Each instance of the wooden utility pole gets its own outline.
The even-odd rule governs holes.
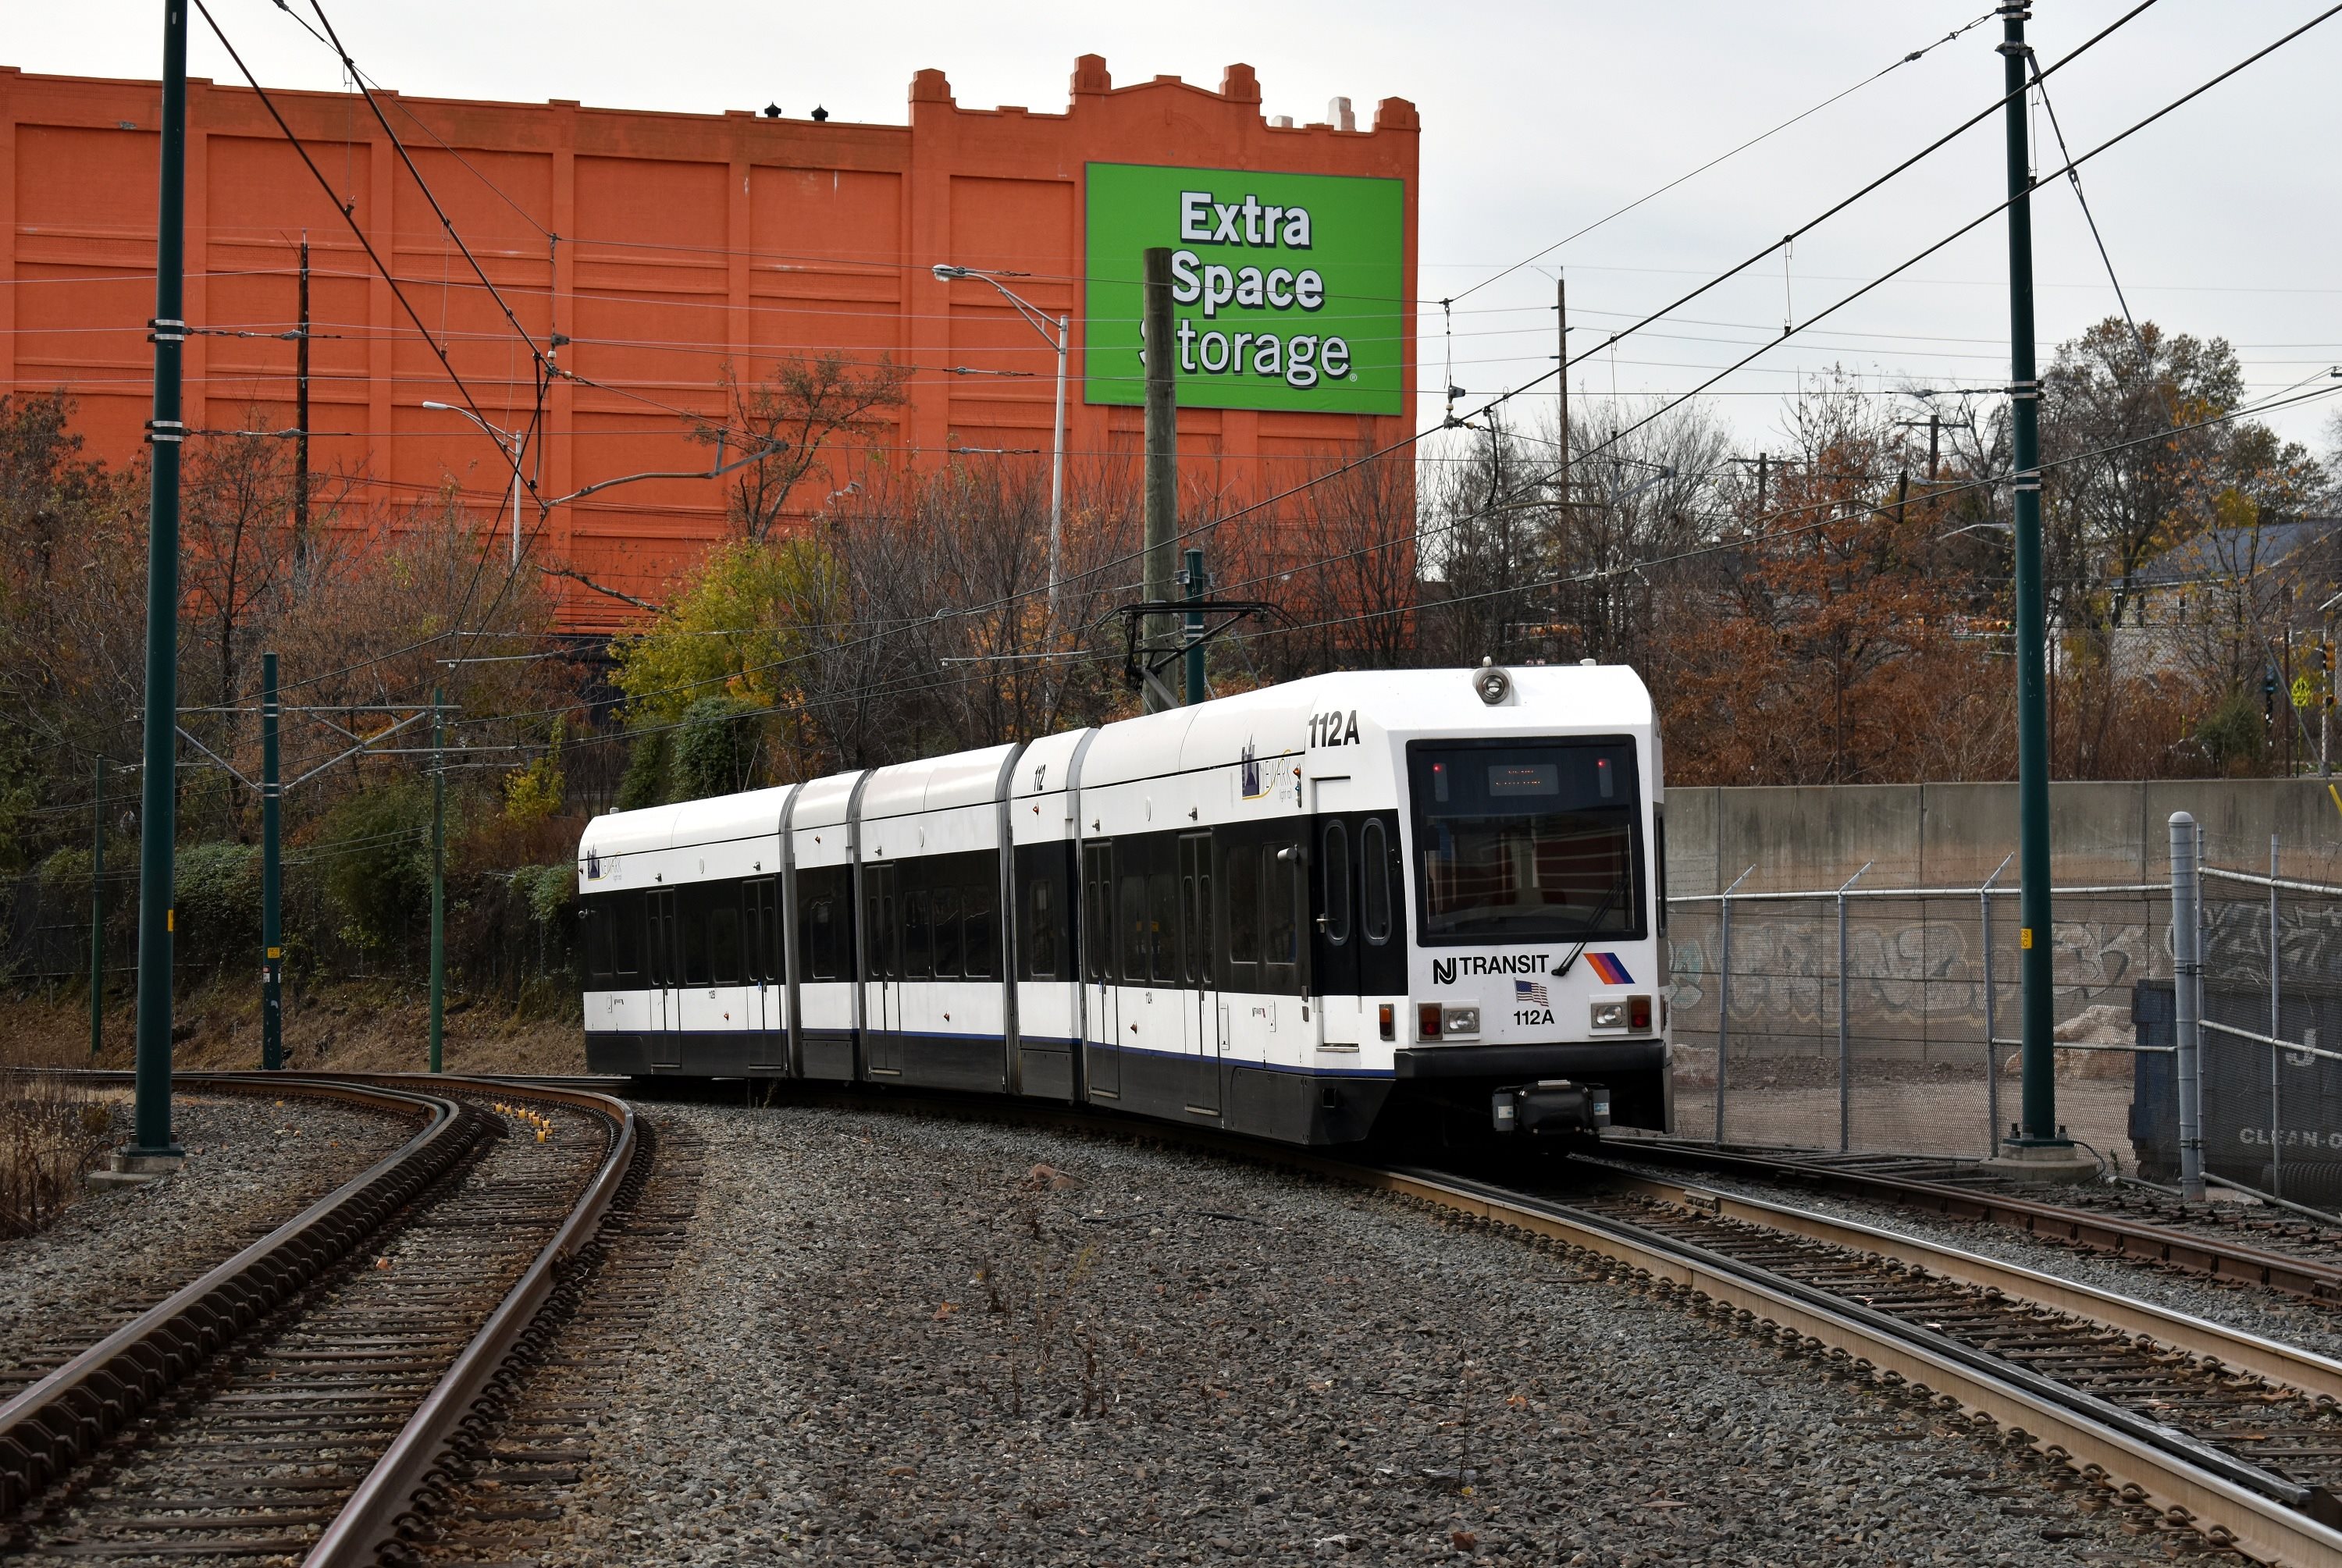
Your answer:
[[[1151,247],[1143,254],[1143,324],[1146,345],[1144,547],[1144,599],[1154,604],[1172,598],[1177,525],[1177,471],[1171,253],[1168,247]],[[1147,713],[1176,705],[1176,694],[1150,672],[1145,678],[1143,703]],[[1169,615],[1148,615],[1142,630],[1142,644],[1149,650],[1163,646],[1172,633]]]

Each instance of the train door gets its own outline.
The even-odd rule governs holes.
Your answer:
[[[900,911],[897,866],[890,864],[866,866],[863,873],[865,951],[867,955],[865,982],[864,1046],[868,1071],[874,1074],[891,1075],[900,1074],[900,1030],[902,1026]]]
[[[744,1001],[750,1040],[748,1062],[754,1066],[770,1067],[786,1063],[785,979],[776,878],[767,877],[744,883],[742,905]]]
[[[1186,1046],[1195,1057],[1196,1065],[1187,1102],[1188,1110],[1217,1116],[1222,1113],[1223,1055],[1225,1045],[1212,955],[1212,843],[1209,832],[1182,834],[1178,841],[1179,909],[1182,998],[1186,1004]]]
[[[1339,817],[1321,819],[1316,856],[1316,909],[1313,937],[1316,947],[1312,981],[1316,1007],[1322,1018],[1321,1042],[1329,1048],[1356,1049],[1361,1038],[1359,946],[1355,904],[1356,875],[1350,827]]]
[[[653,1066],[681,1066],[683,957],[676,889],[654,887],[648,894],[648,975],[651,984],[649,1060]]]
[[[1086,992],[1084,1050],[1089,1088],[1093,1097],[1120,1099],[1119,986],[1116,984],[1115,895],[1112,844],[1092,844],[1084,845],[1082,869],[1082,978]]]

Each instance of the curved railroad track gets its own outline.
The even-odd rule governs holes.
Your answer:
[[[423,1124],[405,1146],[0,1404],[0,1555],[118,1559],[294,1557],[318,1568],[413,1558],[466,1474],[511,1380],[543,1349],[548,1317],[572,1314],[606,1222],[643,1190],[650,1164],[633,1110],[613,1097],[579,1090],[455,1078],[189,1075],[188,1085],[321,1096],[415,1114]]]
[[[1897,1205],[1950,1218],[2016,1229],[2039,1238],[2234,1283],[2269,1288],[2342,1308],[2342,1222],[2327,1224],[2285,1212],[2184,1204],[2142,1188],[2070,1190],[2063,1202],[2047,1202],[2037,1188],[2018,1188],[1963,1162],[1932,1159],[1844,1159],[1638,1138],[1616,1142],[1608,1150],[1615,1157],[1672,1169],[1703,1171]]]

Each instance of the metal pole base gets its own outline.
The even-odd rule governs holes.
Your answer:
[[[107,1171],[90,1173],[85,1180],[93,1190],[105,1190],[145,1184],[180,1170],[187,1158],[183,1150],[146,1151],[126,1148],[111,1155]]]
[[[2017,1182],[2038,1184],[2077,1184],[2097,1181],[2100,1174],[2098,1158],[2071,1142],[2057,1142],[2006,1140],[2000,1156],[1981,1163],[1980,1170]]]

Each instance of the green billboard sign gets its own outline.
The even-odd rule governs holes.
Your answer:
[[[1087,165],[1085,399],[1091,404],[1143,404],[1142,266],[1145,249],[1171,248],[1178,402],[1182,406],[1403,414],[1404,316],[1403,292],[1404,185],[1400,180],[1094,163]]]

